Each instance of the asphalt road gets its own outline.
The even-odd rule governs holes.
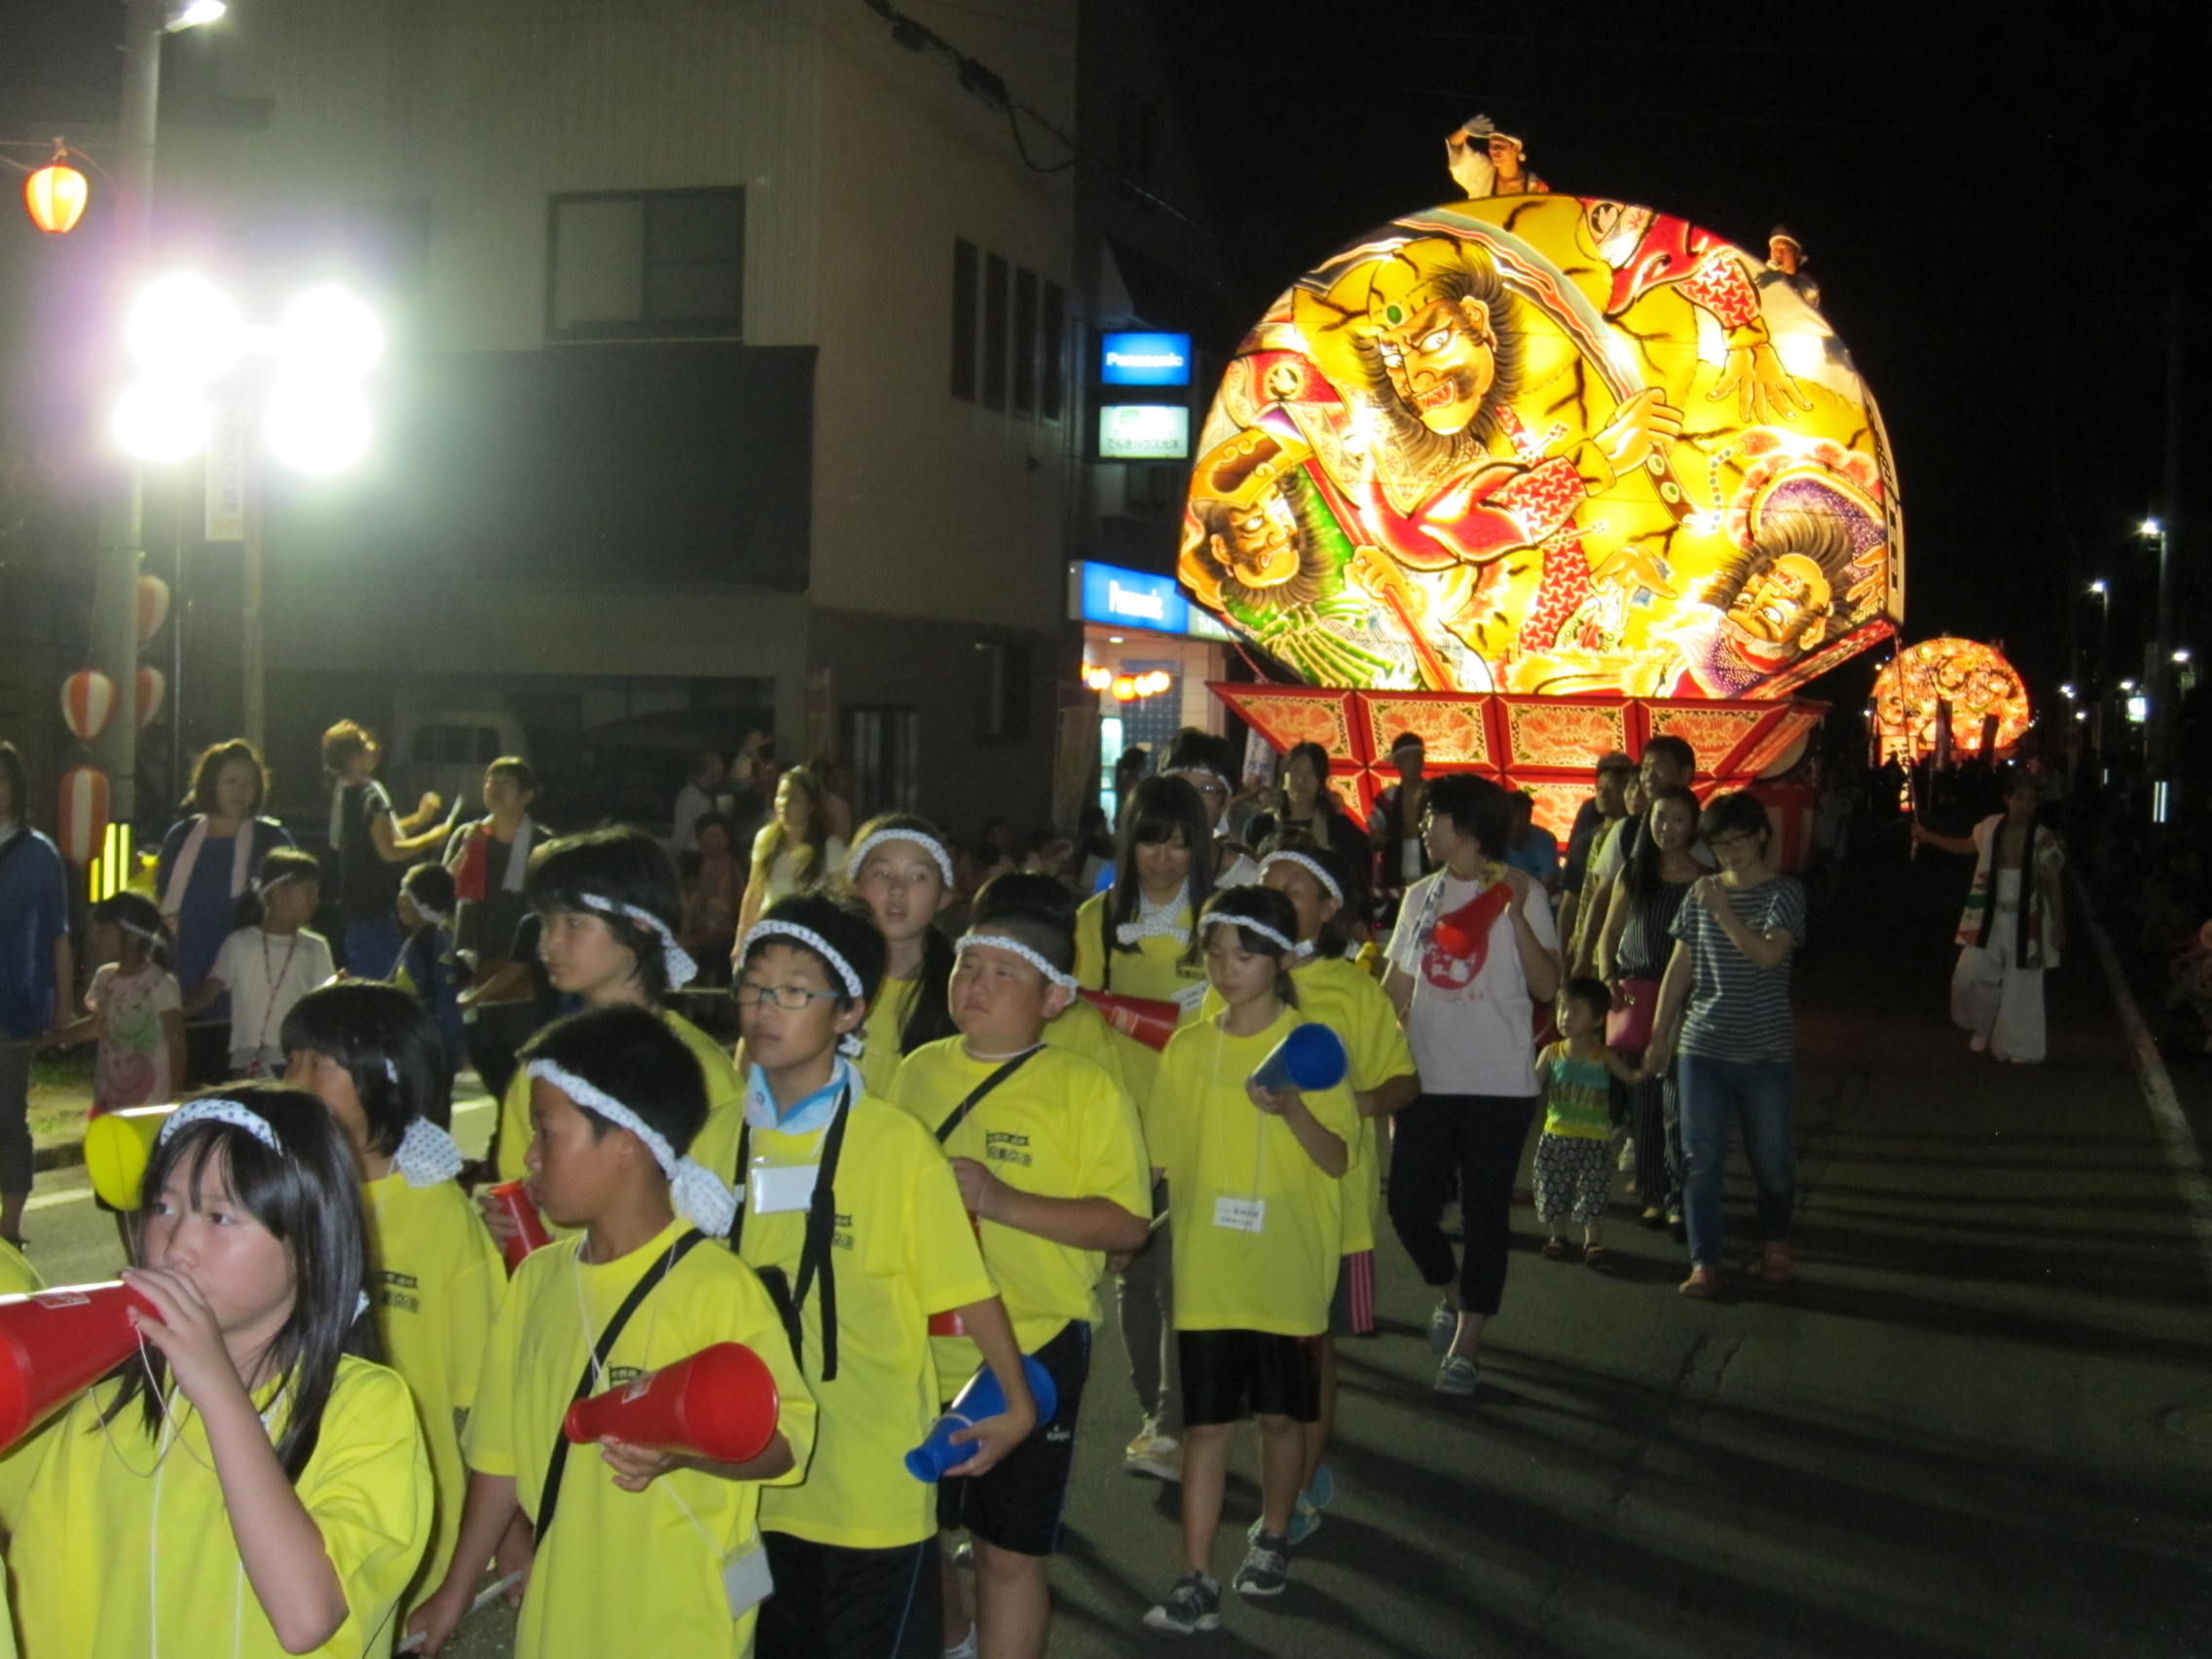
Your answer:
[[[2012,1069],[1971,1054],[1945,1022],[1946,942],[1965,870],[1871,861],[1817,928],[1800,969],[1801,1282],[1783,1293],[1750,1287],[1705,1307],[1676,1297],[1679,1253],[1619,1212],[1614,1272],[1541,1260],[1529,1211],[1475,1400],[1438,1400],[1420,1329],[1429,1300],[1392,1245],[1380,1254],[1383,1336],[1346,1346],[1338,1496],[1278,1604],[1233,1604],[1203,1651],[1350,1659],[1891,1656],[2049,1655],[2172,1659],[2212,1652],[2212,1294],[2199,1245],[2087,941],[2050,980],[2053,1054],[2045,1067]],[[1173,1491],[1119,1470],[1135,1409],[1109,1322],[1088,1389],[1051,1653],[1077,1659],[1172,1646],[1137,1622],[1180,1567]],[[29,1226],[33,1257],[52,1279],[104,1274],[117,1260],[111,1224],[55,1178],[43,1181]],[[1255,1506],[1256,1450],[1244,1439],[1216,1562],[1226,1579]],[[508,1652],[504,1617],[486,1614],[452,1650],[471,1657]]]

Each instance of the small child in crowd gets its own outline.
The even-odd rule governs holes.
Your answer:
[[[433,1017],[450,1079],[465,1062],[465,1043],[454,956],[454,922],[457,886],[453,872],[433,860],[412,866],[403,878],[395,905],[405,939],[392,977]]]
[[[1603,1029],[1611,999],[1603,980],[1578,976],[1567,982],[1560,998],[1558,1017],[1562,1038],[1543,1049],[1534,1069],[1546,1112],[1532,1165],[1534,1208],[1549,1234],[1541,1252],[1547,1259],[1565,1259],[1571,1249],[1561,1228],[1570,1222],[1583,1228],[1583,1260],[1594,1268],[1607,1264],[1610,1254],[1601,1242],[1612,1167],[1611,1153],[1615,1127],[1611,1080],[1633,1086],[1640,1074],[1603,1044]]]
[[[183,1012],[194,1014],[228,991],[231,998],[230,1065],[239,1078],[276,1078],[287,1066],[280,1040],[284,1017],[304,994],[333,977],[334,966],[328,941],[307,927],[319,902],[321,870],[312,854],[281,846],[265,855],[256,881],[239,901],[236,930],[226,939],[207,977]]]
[[[84,997],[91,1014],[55,1034],[52,1041],[63,1044],[97,1039],[92,1114],[172,1100],[186,1076],[181,992],[171,970],[172,947],[169,931],[155,903],[128,889],[94,904],[90,913],[90,944],[98,967]]]

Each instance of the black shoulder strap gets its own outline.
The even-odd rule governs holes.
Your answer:
[[[838,1347],[834,1267],[830,1256],[835,1215],[834,1184],[852,1106],[850,1085],[840,1095],[836,1112],[827,1132],[805,1224],[795,1290],[790,1286],[781,1269],[773,1266],[756,1272],[783,1319],[795,1363],[803,1349],[801,1310],[817,1277],[822,1283],[823,1382],[836,1380]],[[734,1178],[740,1203],[729,1234],[730,1249],[739,1252],[750,1204],[749,1167],[751,1124],[741,1129]]]
[[[694,1229],[685,1233],[639,1279],[603,1331],[572,1393],[571,1403],[588,1397],[621,1332],[647,1296],[693,1247],[702,1242],[705,1235]],[[558,1436],[547,1468],[535,1519],[535,1536],[540,1549],[556,1508],[570,1445],[564,1433]]]
[[[952,1111],[934,1132],[940,1145],[945,1144],[971,1112],[987,1096],[1044,1049],[1045,1045],[1041,1043],[1007,1060],[980,1082]]]

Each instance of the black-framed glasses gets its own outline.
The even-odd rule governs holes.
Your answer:
[[[835,1000],[842,994],[835,991],[817,990],[793,985],[761,985],[742,980],[732,988],[732,997],[739,1007],[751,1007],[764,1002],[773,1007],[790,1012],[803,1011],[815,1000]]]

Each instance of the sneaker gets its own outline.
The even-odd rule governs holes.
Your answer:
[[[1624,1136],[1620,1142],[1615,1167],[1618,1172],[1629,1173],[1635,1170],[1635,1142],[1633,1136]]]
[[[977,1627],[972,1623],[969,1632],[959,1643],[947,1646],[942,1650],[944,1659],[977,1659],[978,1651]]]
[[[1220,1586],[1209,1574],[1189,1573],[1178,1579],[1165,1599],[1148,1610],[1143,1619],[1145,1626],[1156,1631],[1183,1635],[1213,1631],[1219,1629]]]
[[[1301,1495],[1301,1501],[1318,1509],[1326,1508],[1332,1503],[1337,1490],[1337,1482],[1332,1469],[1324,1463],[1317,1466],[1310,1482]]]
[[[1464,1354],[1447,1353],[1440,1363],[1434,1385],[1435,1391],[1440,1394],[1457,1397],[1471,1397],[1476,1391],[1478,1372],[1474,1361]]]
[[[973,1540],[964,1536],[959,1543],[953,1547],[950,1558],[953,1566],[957,1568],[968,1569],[973,1567],[975,1564]]]
[[[1288,1530],[1289,1543],[1294,1548],[1302,1547],[1318,1530],[1322,1521],[1318,1506],[1302,1493],[1295,1503]],[[1265,1521],[1257,1517],[1247,1528],[1247,1541],[1256,1544]]]
[[[1778,1240],[1765,1242],[1756,1270],[1759,1279],[1772,1285],[1783,1285],[1793,1281],[1795,1272],[1793,1256],[1787,1243]]]
[[[1695,1299],[1710,1300],[1720,1294],[1723,1282],[1719,1268],[1709,1265],[1699,1265],[1692,1268],[1688,1275],[1677,1287],[1678,1294]]]
[[[1124,1464],[1125,1472],[1175,1484],[1181,1480],[1181,1446],[1176,1438],[1161,1433],[1157,1419],[1148,1419],[1125,1448]]]
[[[1456,1311],[1441,1301],[1431,1314],[1428,1329],[1428,1340],[1432,1352],[1440,1356],[1448,1351],[1456,1336],[1458,1315]]]
[[[1236,1593],[1251,1598],[1271,1598],[1281,1595],[1287,1584],[1291,1540],[1283,1535],[1261,1532],[1251,1541],[1247,1554],[1233,1581]]]

